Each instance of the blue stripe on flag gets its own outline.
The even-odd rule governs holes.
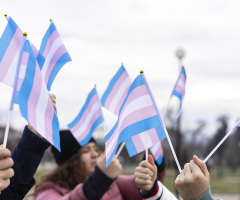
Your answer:
[[[28,74],[27,78],[24,78],[20,91],[19,90],[18,101],[19,105],[21,105],[23,106],[19,106],[22,115],[28,122],[28,106],[27,108],[28,102],[27,104],[32,88],[34,79],[36,68],[36,61],[30,45],[29,41],[27,40],[24,45],[23,51],[28,52],[29,54],[28,62],[25,75],[26,74]]]
[[[100,117],[98,117],[91,128],[91,129],[86,138],[80,142],[78,143],[82,146],[83,146],[88,143],[91,138],[93,133],[98,126],[103,122],[103,119],[101,115]]]
[[[181,102],[182,98],[182,96],[179,92],[178,93],[175,89],[172,94],[172,96],[175,96],[179,98]]]
[[[59,123],[56,113],[54,113],[52,124],[52,129],[53,133],[52,137],[53,136],[52,140],[53,140],[54,147],[57,148],[58,151],[61,152],[60,142],[59,127]]]
[[[89,103],[93,96],[97,94],[96,92],[96,88],[94,87],[91,92],[90,92],[84,105],[80,111],[78,115],[74,120],[74,121],[67,125],[69,128],[70,129],[76,125],[81,118],[87,108]]]
[[[107,99],[112,90],[115,85],[117,81],[126,70],[125,69],[123,65],[122,65],[115,75],[111,80],[108,86],[101,99],[101,104],[104,106]]]
[[[152,128],[157,126],[160,122],[157,114],[156,116],[153,116],[137,122],[128,126],[124,129],[122,131],[119,135],[118,142],[117,140],[117,144],[109,159],[107,160],[106,165],[107,167],[111,160],[115,154],[118,146],[121,142],[126,141],[133,136],[148,130]],[[135,147],[133,148],[126,145],[129,155],[133,153],[131,152],[134,152]],[[104,139],[105,139],[105,143],[109,137],[107,134]],[[117,122],[114,127],[110,132],[114,129],[116,129]]]
[[[185,81],[187,77],[186,76],[186,72],[184,67],[182,67],[182,72],[185,78]]]
[[[155,161],[159,164],[157,165],[161,165],[161,164],[163,160],[162,155],[160,155],[158,159]]]
[[[11,17],[9,17],[8,23],[0,39],[0,62],[1,62],[9,45],[12,40],[15,33],[18,27],[16,23],[15,23]]]
[[[40,69],[41,70],[44,64],[45,60],[44,56],[43,56],[39,51],[36,59],[39,65]]]
[[[39,51],[42,55],[46,47],[48,40],[51,35],[56,29],[56,28],[53,22],[52,21],[49,27],[42,40],[41,46]]]
[[[105,143],[108,141],[113,134],[116,128],[117,128],[118,122],[117,120],[117,122],[108,134],[104,137]]]
[[[49,79],[47,84],[47,88],[50,92],[52,84],[56,76],[65,63],[66,63],[72,60],[68,52],[67,52],[63,54],[59,59],[53,68],[53,69],[49,77]]]
[[[138,154],[137,150],[134,144],[132,139],[130,138],[127,140],[125,140],[125,145],[127,149],[131,149],[131,151],[128,151],[129,156],[131,157],[137,154]]]
[[[156,128],[155,126],[155,129],[157,133],[159,140],[161,141],[166,138],[166,133],[164,128],[160,125],[159,124]]]

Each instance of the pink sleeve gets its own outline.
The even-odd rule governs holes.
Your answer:
[[[116,181],[117,184],[123,197],[123,199],[129,199],[140,200],[142,199],[138,192],[138,188],[135,182],[135,176],[124,176],[122,175],[118,177]]]
[[[64,194],[63,190],[59,187],[57,186],[51,187],[40,192],[36,195],[35,200],[70,200],[79,199],[83,200],[87,200],[83,192],[82,188],[83,184],[79,184],[79,185],[75,187],[76,188],[69,193],[65,194]]]

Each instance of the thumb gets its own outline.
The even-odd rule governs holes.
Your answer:
[[[208,174],[208,170],[206,164],[195,155],[194,154],[193,159],[194,163],[199,166],[204,175],[207,177],[209,173]]]
[[[148,161],[153,167],[155,163],[154,162],[153,156],[152,155],[148,155]]]

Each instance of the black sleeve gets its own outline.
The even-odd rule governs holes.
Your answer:
[[[101,199],[101,198],[109,188],[112,183],[113,183],[115,179],[112,179],[107,176],[101,171],[97,165],[96,166],[94,172],[86,179],[83,185],[83,191],[85,195],[88,200],[97,200]]]
[[[0,200],[22,200],[35,183],[35,181],[33,177],[46,150],[50,145],[46,140],[41,138],[30,131],[27,125],[24,130],[23,134],[18,143],[15,147],[12,153],[12,158],[14,162],[13,168],[15,175],[10,179],[10,183],[9,187],[2,191],[0,196]]]

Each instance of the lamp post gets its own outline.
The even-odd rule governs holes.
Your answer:
[[[176,147],[175,145],[176,151],[176,155],[179,160],[180,164],[182,163],[182,157],[180,155],[181,148],[182,144],[182,140],[181,127],[181,117],[182,115],[181,112],[177,121],[176,128]],[[180,73],[181,68],[182,66],[182,62],[185,55],[185,53],[184,49],[180,48],[178,48],[175,53],[175,54],[178,59],[178,72]],[[177,177],[179,172],[177,168],[176,169],[176,177]],[[179,199],[179,195],[177,189],[176,192],[177,196]]]

